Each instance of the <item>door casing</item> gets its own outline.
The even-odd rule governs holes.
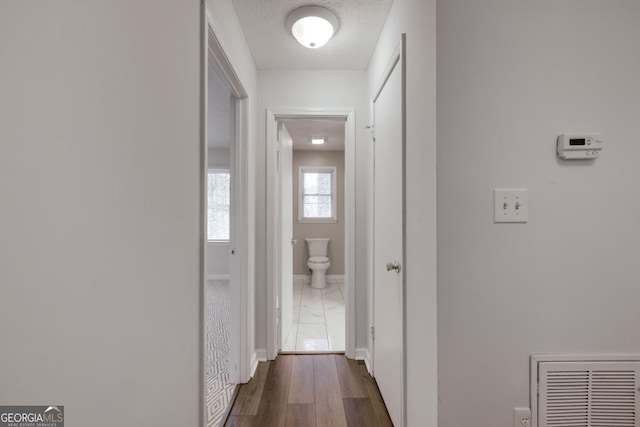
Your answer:
[[[293,202],[292,181],[293,177],[292,164],[293,147],[291,137],[284,123],[278,122],[278,156],[277,160],[278,178],[278,226],[275,237],[277,241],[278,251],[276,258],[279,263],[276,267],[280,285],[278,290],[277,322],[278,342],[281,347],[285,338],[293,323],[293,255],[292,251],[293,227]],[[283,274],[288,271],[292,274]]]
[[[345,321],[345,355],[350,358],[355,358],[355,235],[355,144],[356,140],[355,119],[355,110],[351,108],[267,108],[266,114],[267,164],[267,327],[267,358],[272,361],[278,354],[277,313],[276,305],[278,293],[277,286],[280,281],[277,265],[282,264],[276,258],[281,251],[277,250],[278,240],[275,235],[277,228],[278,209],[277,180],[277,137],[278,121],[288,119],[337,119],[346,120],[345,130],[345,295],[346,316]]]
[[[234,219],[232,227],[230,278],[235,284],[231,287],[230,330],[230,373],[232,382],[246,383],[257,365],[250,353],[254,348],[254,332],[253,327],[254,311],[254,289],[251,285],[254,281],[254,258],[253,249],[255,216],[250,207],[250,201],[254,199],[254,189],[249,161],[251,155],[249,141],[249,103],[248,94],[234,64],[228,54],[229,50],[220,36],[220,26],[203,1],[202,7],[201,36],[202,55],[201,60],[201,130],[200,181],[201,185],[200,252],[200,370],[200,425],[206,425],[207,416],[205,367],[206,355],[206,301],[205,294],[206,280],[206,223],[208,155],[207,141],[208,93],[207,77],[210,57],[216,62],[224,80],[234,99],[235,120],[232,124],[232,142],[234,183],[232,198],[234,206]]]

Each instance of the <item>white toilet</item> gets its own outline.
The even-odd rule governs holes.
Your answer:
[[[308,254],[309,256],[307,264],[312,271],[311,286],[316,289],[322,289],[326,287],[326,270],[330,267],[330,262],[327,253],[329,238],[307,238],[306,240],[308,247]]]

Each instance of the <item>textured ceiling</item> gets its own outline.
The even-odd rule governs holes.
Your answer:
[[[282,120],[292,138],[294,150],[333,150],[344,151],[344,146],[345,124],[345,120],[313,119],[293,119],[289,120]],[[327,137],[327,142],[322,145],[315,145],[311,144],[309,139],[313,136],[322,136]]]
[[[254,60],[258,69],[333,69],[366,70],[393,0],[232,0]],[[340,22],[338,31],[326,45],[318,49],[309,49],[302,46],[295,40],[286,27],[286,19],[290,12],[299,7],[308,5],[324,6],[336,14]]]

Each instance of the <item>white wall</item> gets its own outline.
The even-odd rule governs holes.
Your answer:
[[[510,426],[513,406],[529,406],[529,355],[537,353],[640,353],[639,267],[640,237],[640,178],[637,160],[640,156],[640,54],[640,2],[618,0],[607,1],[585,0],[515,2],[508,0],[450,0],[438,3],[438,313],[440,404],[440,427]],[[555,140],[558,134],[576,131],[603,131],[606,145],[601,158],[594,162],[563,162],[556,159]],[[492,189],[500,186],[529,188],[529,223],[520,225],[492,224]]]
[[[209,147],[208,152],[207,159],[209,168],[230,168],[230,149],[221,147]]]
[[[293,169],[292,173],[293,179],[293,238],[298,240],[293,246],[293,275],[307,275],[311,273],[307,264],[308,258],[308,249],[305,238],[326,237],[330,238],[328,250],[328,256],[330,260],[330,267],[325,274],[332,275],[345,275],[345,163],[345,151],[320,150],[293,150]],[[331,223],[320,223],[298,222],[299,192],[299,166],[335,166],[337,175],[336,188],[337,222]]]
[[[207,277],[217,279],[228,277],[230,268],[230,247],[229,243],[223,242],[207,242]]]
[[[68,425],[112,426],[115,419],[101,416],[108,407],[127,425],[163,425],[200,426],[200,420],[200,206],[200,1],[121,0],[90,2],[60,0],[55,2],[0,2],[0,193],[3,199],[0,226],[0,379],[0,401],[4,404],[45,404],[50,401],[65,405]]]
[[[403,33],[407,33],[407,121],[406,125],[407,149],[406,175],[407,179],[406,255],[405,260],[406,281],[407,397],[407,426],[417,426],[432,427],[437,425],[437,394],[436,281],[436,143],[435,96],[435,0],[395,0],[368,69],[368,94],[371,94]]]
[[[366,214],[368,207],[366,201],[366,186],[368,182],[367,161],[369,154],[370,138],[368,132],[363,132],[364,127],[368,124],[368,107],[364,73],[360,71],[271,71],[261,70],[258,74],[258,130],[259,142],[256,147],[256,243],[256,301],[261,301],[256,307],[256,347],[262,349],[266,348],[267,307],[266,302],[266,180],[266,134],[265,125],[267,108],[309,107],[356,108],[356,158],[358,162],[356,170],[356,265],[356,272],[366,272],[367,234]],[[356,347],[364,347],[366,343],[367,328],[366,287],[368,278],[363,274],[356,274]]]

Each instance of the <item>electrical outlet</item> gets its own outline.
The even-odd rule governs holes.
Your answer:
[[[517,408],[517,407],[513,409],[513,427],[531,427],[531,412],[529,408]]]

